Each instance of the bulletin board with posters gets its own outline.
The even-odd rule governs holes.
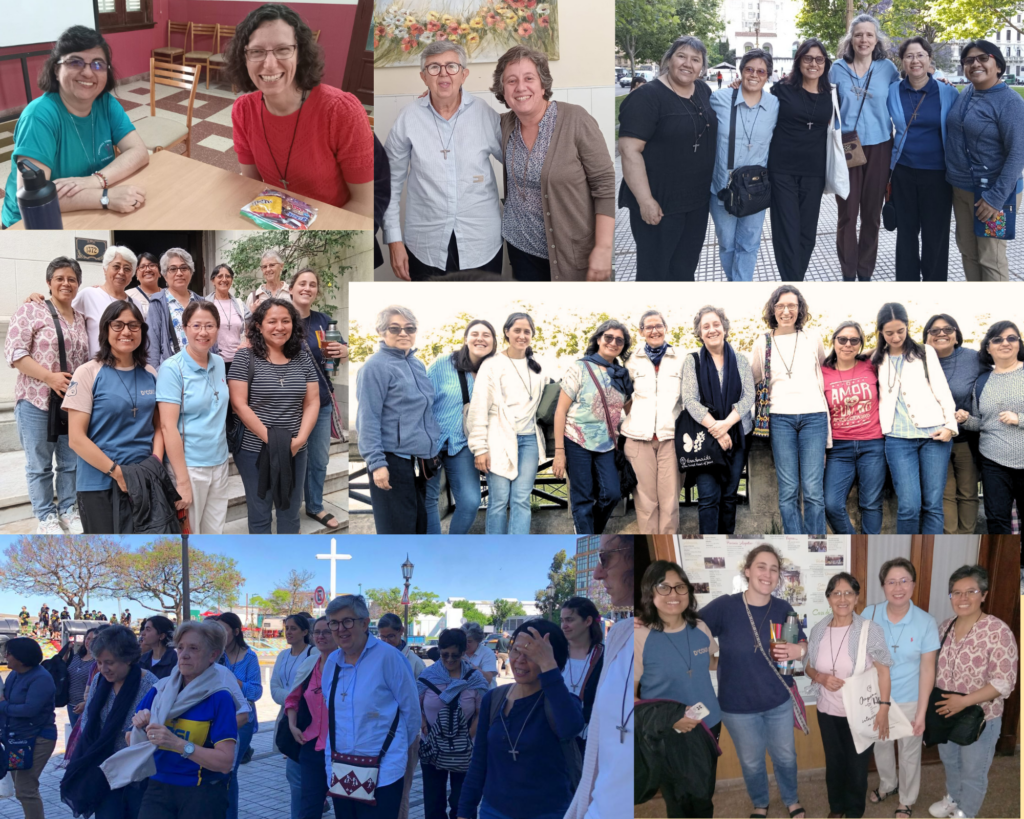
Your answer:
[[[825,596],[827,582],[834,574],[850,570],[850,535],[819,537],[804,535],[781,535],[756,538],[734,538],[724,535],[708,535],[698,539],[676,538],[676,557],[694,586],[698,608],[705,606],[718,596],[739,593],[746,589],[747,583],[743,571],[745,557],[752,548],[764,542],[772,544],[783,557],[779,585],[772,595],[790,603],[807,635],[818,622],[831,611]],[[797,663],[796,683],[807,705],[817,701],[809,691],[810,681],[803,673],[802,664]],[[713,674],[712,678],[717,688],[717,675]]]

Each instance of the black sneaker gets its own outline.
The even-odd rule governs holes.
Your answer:
[[[246,764],[250,762],[253,756],[254,751],[251,745],[246,751],[243,756],[241,760],[240,764]]]

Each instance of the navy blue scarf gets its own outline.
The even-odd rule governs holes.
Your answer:
[[[720,383],[716,365],[706,347],[702,346],[699,352],[700,371],[698,380],[700,400],[715,420],[725,420],[741,397],[742,384],[734,351],[729,343],[725,342],[723,348],[723,376]],[[734,454],[737,450],[737,445],[742,444],[742,421],[739,421],[730,428]]]
[[[615,363],[610,363],[598,354],[594,353],[585,356],[582,360],[597,366],[605,368],[611,384],[619,393],[623,395],[624,401],[628,401],[633,394],[633,385],[632,380],[626,368]]]
[[[645,342],[645,351],[653,366],[657,368],[670,345],[665,342],[660,348],[652,348],[649,344]]]

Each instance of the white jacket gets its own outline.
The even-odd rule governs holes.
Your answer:
[[[955,419],[955,403],[936,352],[930,345],[924,345],[927,362],[927,379],[924,360],[916,358],[912,361],[904,361],[898,387],[913,421],[919,428],[943,426],[950,430],[955,437],[958,433],[958,426]],[[890,370],[889,356],[886,352],[879,367],[879,418],[883,435],[891,434],[896,411],[897,397],[896,386],[890,394],[888,382],[895,379],[895,369]]]
[[[682,408],[681,393],[681,374],[685,354],[670,346],[663,356],[657,373],[647,354],[643,344],[625,364],[633,383],[632,407],[622,421],[621,434],[632,439],[651,441],[655,434],[660,441],[674,439],[675,422]]]

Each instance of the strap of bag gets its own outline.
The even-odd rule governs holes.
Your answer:
[[[792,702],[794,709],[794,715],[804,734],[809,735],[810,731],[797,703],[796,699],[791,688],[785,681],[774,663],[765,651],[759,636],[755,623],[744,595],[741,595],[743,600],[748,619],[752,629],[757,647],[764,658],[776,676],[786,689]],[[769,600],[769,607],[771,604],[771,600]]]
[[[954,617],[943,636],[939,649],[936,655],[936,680],[938,675],[938,665],[942,650],[950,633],[953,629],[957,618]]]
[[[171,316],[169,304],[168,307],[168,325],[169,339],[176,355],[180,350],[180,343],[178,340],[173,324],[173,317]]]
[[[65,342],[58,315],[51,301],[46,299],[45,302],[50,313],[54,324],[58,342],[59,356],[59,364],[62,372],[68,372],[66,355]]]
[[[335,726],[335,695],[340,673],[340,665],[336,664],[330,689],[330,696],[328,704],[329,730],[329,736],[331,743],[331,748],[333,752],[337,753]]]
[[[860,107],[858,111],[858,115],[853,130],[856,131],[859,124],[859,120],[866,100],[868,91],[872,77],[874,67],[872,63],[872,66],[869,70],[866,83],[864,87],[864,91]]]
[[[378,767],[379,767],[386,753],[395,737],[400,718],[401,712],[397,710],[395,717],[392,723],[387,737],[383,745],[378,758]]]
[[[737,100],[739,92],[739,88],[733,89],[730,119],[730,129],[727,171],[731,172],[734,167],[735,141],[736,132],[737,108]]]
[[[178,367],[181,378],[181,386],[180,407],[179,416],[181,423],[181,433],[183,448],[185,447],[185,434],[184,411],[184,375],[179,361]]]
[[[596,386],[604,408],[606,424],[613,443],[617,441],[618,436],[613,429],[611,423],[610,415],[604,391],[600,383],[592,369],[589,362],[584,362],[590,375]]]
[[[862,673],[866,670],[867,654],[867,644],[869,627],[867,623],[863,623],[861,629],[861,634],[859,640],[857,659],[856,660],[854,674]]]
[[[926,93],[922,95],[914,111],[910,121],[907,125],[903,138],[896,153],[898,156],[901,152],[905,143],[911,127],[921,105],[926,97]],[[890,171],[888,186],[891,182],[895,164]]]
[[[771,381],[771,362],[770,364],[772,345],[772,335],[770,332],[765,334],[766,339],[764,365],[764,377],[767,384],[770,385]]]
[[[470,403],[470,397],[468,387],[468,380],[465,372],[461,370],[457,370],[457,373],[461,388],[462,400],[463,405]]]

